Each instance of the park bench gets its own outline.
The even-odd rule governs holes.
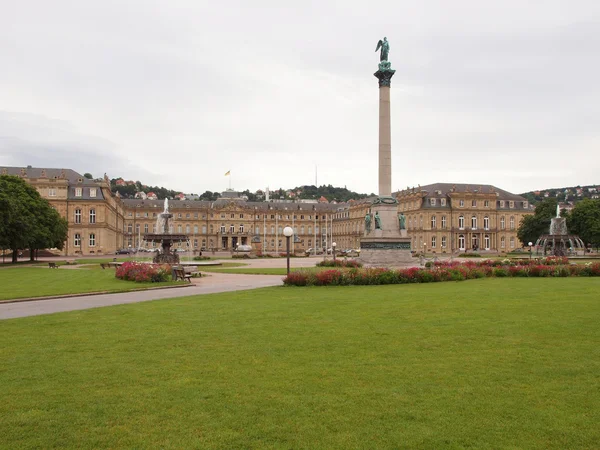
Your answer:
[[[186,273],[184,269],[182,268],[175,268],[174,271],[175,277],[175,281],[179,280],[191,282],[192,274],[190,273],[191,274]]]
[[[186,274],[192,275],[193,276],[191,277],[200,276],[200,272],[198,270],[197,266],[184,266],[183,268]]]
[[[110,267],[109,264],[101,263],[100,265],[102,269],[107,269],[105,268]]]
[[[48,265],[50,269],[56,269],[59,267],[53,262],[49,262]]]

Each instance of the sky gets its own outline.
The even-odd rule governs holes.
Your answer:
[[[231,0],[227,2],[196,0],[52,0],[0,0],[0,166],[65,167],[99,176],[122,177],[189,193],[235,189],[291,188],[302,185],[329,184],[362,193],[378,193],[378,126],[377,41],[386,36],[390,43],[389,60],[396,71],[391,86],[392,190],[439,182],[493,185],[515,193],[547,188],[600,183],[600,2],[596,0],[513,0],[331,1]]]

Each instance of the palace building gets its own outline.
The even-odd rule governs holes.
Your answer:
[[[227,191],[218,201],[171,200],[168,206],[173,216],[172,233],[189,235],[189,243],[178,244],[185,250],[233,250],[239,245],[251,245],[259,252],[280,253],[285,251],[284,227],[289,226],[295,231],[291,246],[292,252],[303,252],[309,249],[328,249],[334,241],[339,249],[359,248],[364,231],[364,219],[373,199],[364,199],[346,203],[258,202],[246,201]],[[412,250],[449,254],[474,250],[484,253],[503,253],[521,247],[516,234],[521,218],[534,212],[526,199],[490,185],[475,185],[439,183],[393,193],[398,201],[398,212],[405,214],[407,233],[412,241]],[[156,232],[156,219],[163,209],[163,200],[123,199],[112,193],[108,177],[89,180],[71,169],[42,169],[29,167],[0,167],[0,174],[16,175],[28,181],[68,222],[68,236],[62,255],[109,255],[122,248],[153,248],[152,243],[143,242],[143,234]]]

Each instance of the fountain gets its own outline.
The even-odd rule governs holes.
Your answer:
[[[185,242],[189,239],[187,235],[183,234],[174,234],[170,233],[169,220],[174,216],[169,211],[168,199],[165,199],[164,204],[164,211],[157,216],[156,229],[157,233],[145,234],[143,239],[147,242],[157,242],[161,244],[161,248],[153,258],[153,263],[166,264],[180,264],[179,256],[176,252],[172,252],[171,249],[172,244],[176,242]]]
[[[549,233],[545,235],[540,236],[535,245],[536,250],[536,254],[560,256],[577,255],[584,255],[585,251],[585,246],[582,240],[577,235],[570,235],[568,232],[565,218],[560,217],[560,208],[557,204],[557,210],[556,217],[552,218]]]

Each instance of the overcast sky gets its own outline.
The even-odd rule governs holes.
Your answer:
[[[318,184],[330,184],[368,193],[377,191],[378,124],[377,41],[386,35],[390,43],[390,60],[396,71],[391,88],[393,190],[437,182],[489,184],[517,193],[542,188],[600,183],[600,0],[532,0],[312,1],[101,0],[0,0],[0,166],[65,167],[99,176],[121,177],[192,193],[227,189],[230,179],[223,174],[230,170],[233,189],[289,188],[315,182],[315,170],[318,166]]]

